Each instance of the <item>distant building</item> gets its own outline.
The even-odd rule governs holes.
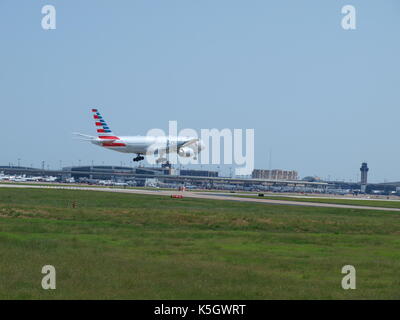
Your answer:
[[[209,177],[218,177],[218,171],[199,170],[180,170],[180,175],[183,176],[192,176]]]
[[[312,176],[307,176],[302,179],[304,181],[312,182],[316,182],[321,181],[321,178],[320,177]]]
[[[279,180],[298,180],[298,172],[293,170],[284,170],[276,169],[270,170],[258,169],[254,169],[252,173],[252,178],[254,179],[258,179]]]
[[[114,179],[119,178],[124,175],[152,175],[156,176],[161,175],[176,175],[176,170],[170,167],[155,168],[149,167],[137,167],[137,168],[117,166],[79,166],[77,167],[67,167],[63,168],[63,172],[64,171],[70,172],[70,176],[76,179],[82,178],[99,179]]]
[[[113,177],[119,174],[131,174],[135,173],[135,169],[130,167],[114,166],[79,166],[75,167],[67,167],[63,168],[63,171],[71,172],[70,176],[76,179],[82,178],[101,179],[110,179],[110,176]]]
[[[368,164],[364,162],[364,164],[363,162],[360,169],[361,173],[361,183],[362,185],[366,185],[367,183],[367,178],[369,169],[367,165]]]
[[[361,173],[361,192],[365,193],[368,179],[368,173],[369,169],[366,162],[363,162],[360,169]]]

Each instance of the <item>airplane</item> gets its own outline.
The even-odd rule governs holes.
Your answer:
[[[76,135],[98,146],[108,149],[124,153],[132,153],[138,155],[132,160],[136,162],[144,160],[144,156],[153,154],[160,157],[155,161],[158,163],[164,163],[169,161],[164,156],[169,153],[176,153],[181,157],[192,157],[197,160],[197,156],[205,147],[204,143],[199,139],[194,137],[170,136],[117,136],[110,128],[98,110],[99,109],[91,109],[94,118],[98,136],[97,137],[79,133],[73,133]]]

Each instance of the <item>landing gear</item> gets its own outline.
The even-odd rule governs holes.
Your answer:
[[[136,162],[143,160],[144,160],[144,157],[140,155],[139,155],[135,158],[133,158],[133,161]]]
[[[170,162],[168,161],[165,163],[161,164],[161,167],[164,168],[172,168],[172,166]]]

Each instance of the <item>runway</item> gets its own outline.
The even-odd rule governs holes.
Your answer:
[[[175,194],[179,194],[186,198],[206,199],[228,201],[249,202],[278,205],[288,205],[308,207],[340,208],[349,209],[371,210],[380,211],[396,211],[400,212],[400,208],[391,208],[367,206],[362,206],[339,204],[318,203],[294,201],[278,200],[251,198],[236,196],[232,196],[232,194],[216,192],[197,192],[185,191],[163,190],[133,189],[116,188],[81,186],[66,186],[56,185],[52,186],[5,183],[7,184],[0,184],[0,188],[10,188],[33,189],[46,189],[69,190],[95,191],[102,192],[110,192],[132,194],[154,195],[161,196],[170,196]]]

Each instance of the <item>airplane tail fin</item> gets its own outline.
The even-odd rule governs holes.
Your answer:
[[[112,138],[118,139],[107,124],[103,118],[98,110],[99,109],[92,109],[93,117],[95,121],[95,125],[97,130],[98,137],[101,139],[114,139]]]

